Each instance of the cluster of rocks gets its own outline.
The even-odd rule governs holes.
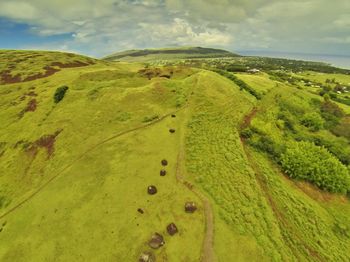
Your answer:
[[[144,252],[140,255],[139,262],[154,262],[156,261],[155,256],[152,252]]]
[[[149,241],[148,242],[148,246],[153,249],[158,249],[166,244],[163,235],[157,232],[155,232],[151,237]],[[148,251],[142,253],[139,258],[139,262],[152,262],[156,261],[155,255],[152,252]],[[178,233],[178,229],[175,223],[171,222],[173,223],[168,224],[166,228],[167,233],[171,236],[173,236]],[[195,203],[193,202],[186,202],[184,208],[185,212],[188,213],[192,213],[196,211],[197,207]],[[147,193],[150,195],[153,195],[157,193],[157,188],[153,185],[149,185],[147,189]],[[164,160],[161,160],[161,164],[164,168],[168,165],[168,161],[166,159],[162,159]],[[160,169],[160,176],[165,176],[168,172],[164,169]],[[137,211],[142,214],[144,213],[144,212],[140,207]],[[169,129],[170,134],[171,133],[175,133],[175,129]],[[174,114],[170,116],[173,117],[177,117]]]

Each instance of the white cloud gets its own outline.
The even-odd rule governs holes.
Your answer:
[[[350,22],[349,18],[350,8],[350,0],[292,0],[288,1],[268,0],[134,0],[32,0],[0,0],[0,16],[17,22],[26,23],[31,27],[32,33],[44,36],[63,34],[70,34],[72,38],[52,45],[54,49],[65,45],[67,49],[79,50],[91,55],[102,55],[126,48],[136,48],[168,46],[172,44],[185,45],[223,46],[232,50],[237,49],[272,49],[282,51],[304,51],[316,49],[323,52],[337,52],[350,53],[349,49],[346,45],[349,34]]]
[[[33,20],[39,13],[37,9],[33,6],[30,4],[26,2],[16,1],[7,1],[5,2],[0,2],[0,16],[4,16],[12,19],[27,20]]]
[[[167,24],[156,25],[144,23],[139,24],[151,39],[154,42],[160,43],[162,42],[168,44],[175,42],[181,45],[201,45],[208,46],[206,45],[226,46],[230,44],[232,40],[231,36],[220,31],[215,29],[211,29],[204,26],[199,26],[195,27],[189,24],[185,19],[175,18],[171,23]]]

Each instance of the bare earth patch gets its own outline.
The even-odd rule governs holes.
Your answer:
[[[54,62],[49,65],[44,67],[45,72],[43,73],[39,73],[28,76],[22,79],[20,74],[13,75],[11,74],[11,70],[5,70],[1,72],[0,73],[0,83],[7,84],[32,81],[38,79],[47,77],[52,75],[59,71],[63,68],[70,68],[81,67],[91,65],[95,63],[93,62],[86,62],[86,63],[79,61],[76,61],[68,63]]]

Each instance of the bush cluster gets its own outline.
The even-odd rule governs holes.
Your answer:
[[[324,122],[323,118],[317,113],[313,112],[314,113],[309,113],[305,114],[301,120],[301,124],[307,127],[312,131],[317,131],[323,128]]]
[[[223,70],[215,70],[215,72],[229,79],[235,83],[236,85],[240,87],[240,90],[245,90],[255,97],[256,99],[260,100],[262,97],[262,95],[242,80],[238,78],[233,74]]]
[[[316,146],[314,143],[302,141],[304,142],[292,142],[288,144],[285,152],[281,156],[281,164],[283,169],[290,177],[307,181],[313,183],[320,188],[335,193],[345,193],[350,191],[350,176],[347,167],[345,166],[326,149],[323,147]]]
[[[321,113],[322,117],[326,120],[326,127],[329,128],[329,129],[334,127],[340,123],[341,118],[345,116],[345,114],[343,110],[336,104],[329,99],[328,96],[325,96],[325,100],[321,105]]]
[[[57,88],[54,94],[54,102],[57,103],[58,103],[64,98],[65,94],[69,88],[66,86],[62,86],[58,88]]]

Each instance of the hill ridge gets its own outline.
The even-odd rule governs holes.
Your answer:
[[[223,57],[235,57],[239,56],[239,55],[226,50],[213,48],[197,47],[175,47],[173,48],[162,48],[156,49],[158,48],[142,49],[135,49],[127,50],[115,53],[102,58],[103,60],[112,61],[119,60],[117,59],[123,60],[127,60],[131,57],[135,58],[141,58],[145,59],[145,57],[156,56],[155,59],[160,58],[165,55],[169,55],[164,59],[188,58],[200,58]]]

